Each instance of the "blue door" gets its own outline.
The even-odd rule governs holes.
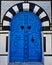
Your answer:
[[[42,29],[40,18],[39,20],[38,16],[31,12],[23,11],[24,12],[20,12],[15,15],[11,21],[10,28],[10,44],[9,57],[9,61],[12,62],[41,62],[42,60],[42,44],[41,31],[41,27]]]

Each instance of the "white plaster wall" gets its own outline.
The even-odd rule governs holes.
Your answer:
[[[8,56],[0,56],[0,65],[8,65]]]
[[[51,43],[52,37],[51,39],[51,34],[44,34],[43,37],[46,37],[46,50],[45,54],[51,54],[52,51],[51,46],[52,48]]]
[[[7,54],[6,49],[6,36],[8,36],[8,34],[0,34],[0,54]]]
[[[44,59],[44,64],[47,65],[52,65],[52,56],[45,56]]]

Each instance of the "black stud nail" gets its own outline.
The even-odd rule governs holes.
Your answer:
[[[28,29],[31,29],[31,26],[28,26]]]
[[[24,27],[25,26],[20,26],[23,31]]]

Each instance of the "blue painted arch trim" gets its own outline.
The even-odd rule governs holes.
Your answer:
[[[3,26],[2,24],[2,30],[10,30],[10,27],[9,22],[10,24],[12,17],[13,19],[13,16],[19,12],[24,11],[30,11],[36,14],[40,19],[42,24],[43,24],[42,27],[42,31],[45,31],[50,30],[50,21],[48,16],[44,9],[39,6],[39,5],[32,3],[18,3],[20,4],[16,4],[9,9],[5,14],[2,21]],[[5,24],[6,22],[6,26]],[[25,7],[24,8],[24,6],[25,6]],[[7,22],[8,22],[8,23],[7,24]],[[45,26],[45,24],[46,24],[46,25]]]

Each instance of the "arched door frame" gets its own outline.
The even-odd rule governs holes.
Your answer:
[[[24,11],[30,11],[34,13],[38,16],[41,21],[42,25],[42,31],[44,31],[48,29],[49,31],[50,27],[50,21],[48,16],[44,9],[42,8],[36,4],[32,3],[23,3],[25,2],[17,4],[16,4],[9,9],[5,14],[2,21],[2,30],[9,30],[10,32],[10,24],[11,20],[14,16],[16,14],[19,12]]]

